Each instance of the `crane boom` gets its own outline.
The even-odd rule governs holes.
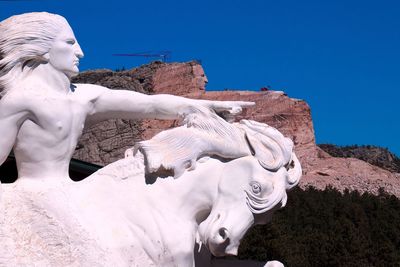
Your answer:
[[[166,62],[169,57],[170,57],[171,51],[161,51],[152,53],[152,51],[148,51],[150,52],[136,53],[127,53],[113,54],[113,56],[117,56],[132,57],[138,57],[155,58],[161,58],[163,62]]]

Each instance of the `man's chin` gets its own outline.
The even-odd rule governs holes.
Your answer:
[[[65,72],[65,75],[70,79],[73,77],[77,76],[79,74],[79,70],[77,67],[76,70],[67,72]]]
[[[71,73],[73,74],[70,76],[71,78],[77,76],[79,74],[79,70],[78,72]]]

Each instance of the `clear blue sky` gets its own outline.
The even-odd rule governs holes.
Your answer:
[[[132,68],[148,61],[138,58],[113,58],[112,53],[130,53],[154,50],[172,50],[172,61],[201,60],[209,81],[207,90],[230,88],[249,90],[256,90],[269,84],[274,90],[284,90],[289,96],[306,100],[311,107],[317,142],[343,145],[354,144],[370,144],[386,147],[400,156],[399,129],[400,65],[400,1],[340,0],[332,1],[310,0],[253,0],[239,1],[231,0],[173,1],[159,0],[136,1],[132,0],[96,1],[57,0],[13,1],[0,1],[0,21],[15,14],[33,11],[46,11],[60,14],[66,17],[72,26],[85,54],[80,66],[81,70],[101,68]]]

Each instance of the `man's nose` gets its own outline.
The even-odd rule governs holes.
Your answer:
[[[79,44],[76,44],[75,53],[75,55],[79,58],[83,58],[84,56],[84,54]]]

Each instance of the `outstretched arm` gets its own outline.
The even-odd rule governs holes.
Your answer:
[[[235,101],[220,101],[198,100],[191,99],[170,95],[161,94],[159,95],[147,95],[131,91],[123,90],[111,90],[101,86],[82,84],[77,84],[80,94],[91,94],[97,96],[92,99],[93,108],[88,120],[94,122],[112,118],[147,119],[174,119],[184,117],[188,114],[199,112],[201,111],[206,112],[213,110],[217,112],[236,114],[241,112],[242,107],[251,106],[255,104],[251,102]]]

